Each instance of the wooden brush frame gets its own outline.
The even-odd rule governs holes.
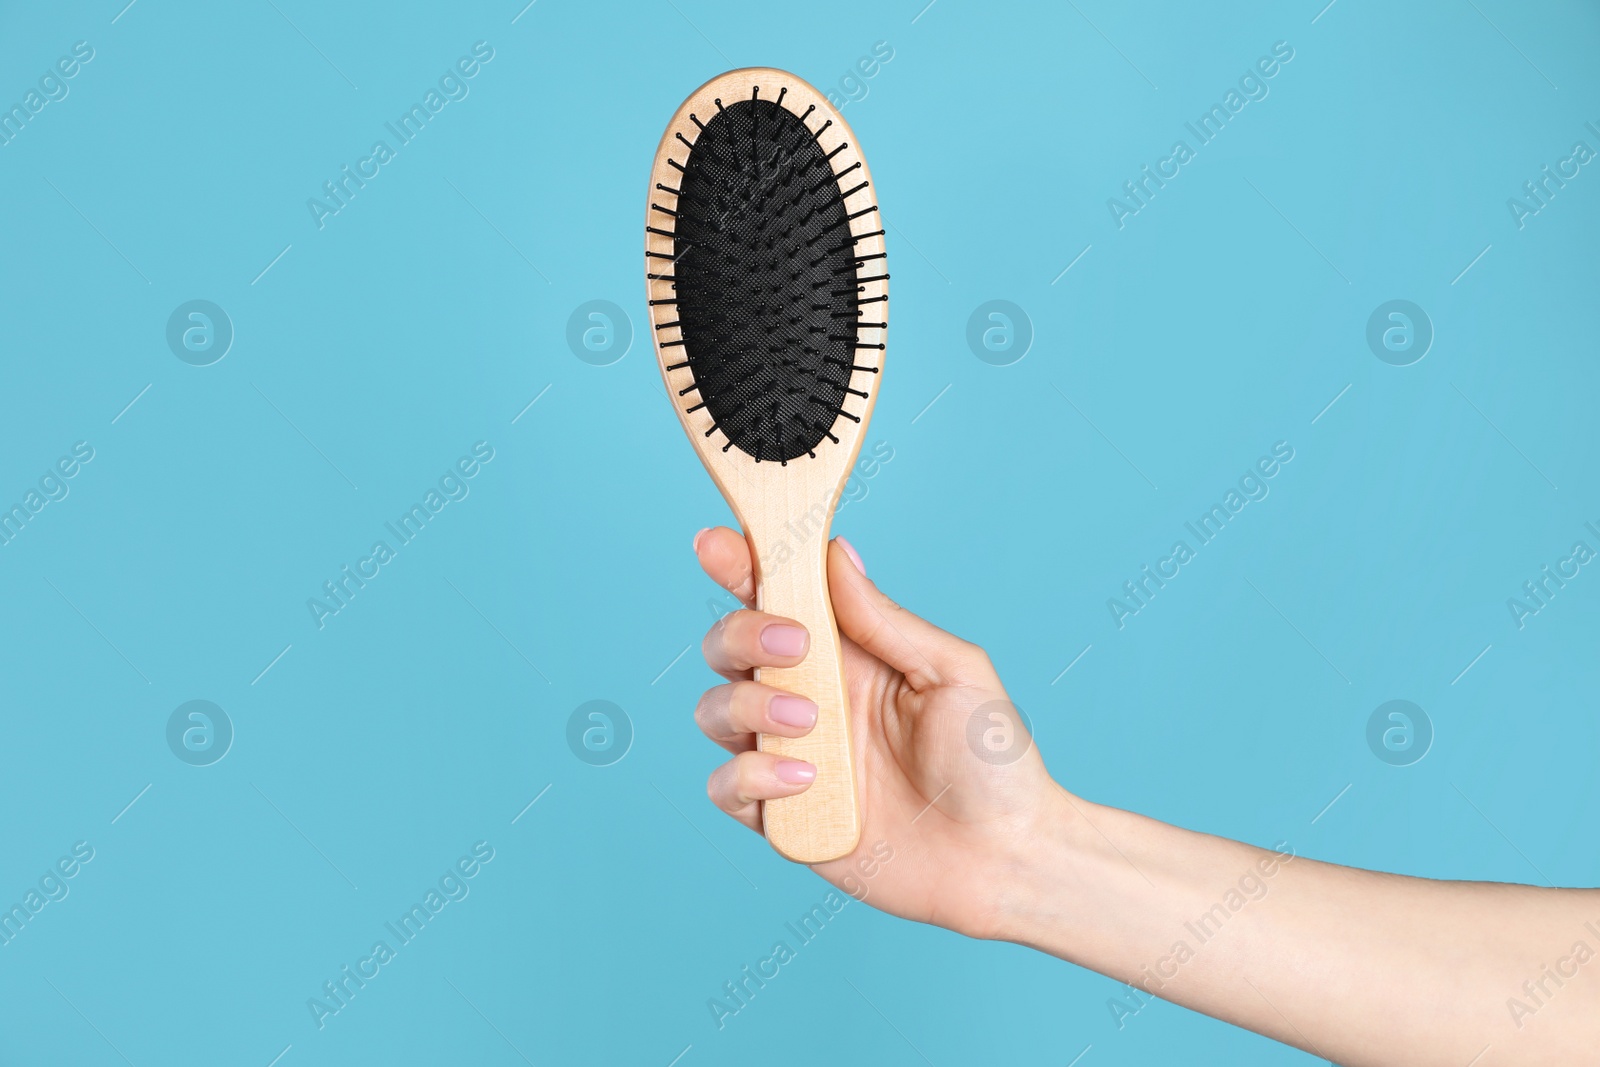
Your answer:
[[[839,416],[831,429],[838,442],[823,438],[812,457],[803,455],[784,463],[756,460],[738,447],[727,449],[707,407],[690,414],[680,392],[695,384],[692,368],[666,369],[685,361],[684,346],[661,347],[681,338],[674,304],[650,305],[651,330],[666,389],[686,433],[751,543],[757,608],[801,622],[811,634],[808,655],[797,667],[757,669],[759,681],[812,699],[820,708],[816,727],[802,739],[760,734],[759,749],[815,764],[817,778],[803,794],[764,802],[763,825],[772,847],[794,862],[819,863],[851,854],[859,842],[862,821],[843,656],[826,577],[829,534],[834,510],[860,451],[881,383],[884,348],[856,348],[852,370],[848,387],[866,391],[865,400],[847,397],[859,422]],[[683,176],[668,161],[684,162],[700,130],[689,117],[715,115],[719,98],[728,104],[749,99],[758,88],[760,99],[777,102],[798,117],[815,107],[804,123],[814,132],[831,120],[817,139],[824,153],[845,146],[830,162],[835,176],[859,163],[850,183],[869,182],[845,201],[858,256],[873,256],[862,276],[885,275],[884,243],[869,171],[850,127],[821,92],[797,76],[771,68],[744,68],[718,76],[696,90],[675,113],[660,142],[650,176],[649,201],[676,210],[675,190]],[[888,318],[887,277],[860,283],[856,341],[873,347],[885,344]],[[646,232],[646,274],[671,275],[674,238]],[[671,278],[646,279],[649,301],[675,297]],[[660,229],[667,216],[646,206],[647,225]]]

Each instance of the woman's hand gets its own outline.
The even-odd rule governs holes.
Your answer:
[[[1128,983],[1107,1005],[1119,1028],[1156,995],[1352,1067],[1447,1067],[1594,1062],[1600,1027],[1600,952],[1600,891],[1428,880],[1351,869],[1297,856],[1286,842],[1273,851],[1179,828],[1070,796],[1049,778],[984,652],[898,607],[868,581],[851,547],[839,539],[828,546],[829,583],[842,641],[865,822],[861,843],[853,855],[812,868],[845,891],[891,913],[977,936],[1023,943]],[[707,790],[717,806],[759,831],[760,801],[804,792],[811,767],[755,750],[755,732],[802,736],[810,726],[805,703],[749,679],[751,667],[792,666],[804,658],[807,642],[791,621],[744,609],[724,617],[704,639],[706,660],[731,683],[708,690],[695,713],[703,731],[736,755],[711,774]],[[749,549],[737,532],[718,528],[696,537],[696,552],[706,573],[749,605],[753,593]]]
[[[1001,936],[1000,920],[1030,843],[1059,820],[1066,798],[1053,783],[985,652],[895,605],[867,578],[855,550],[839,538],[827,547],[830,590],[841,637],[864,820],[861,842],[853,854],[812,868],[850,894],[891,913],[981,937]],[[761,801],[805,792],[816,772],[810,764],[756,750],[756,733],[803,737],[815,722],[816,708],[809,700],[750,680],[753,667],[790,667],[802,661],[812,638],[796,622],[750,609],[754,596],[750,550],[744,536],[725,527],[697,534],[694,551],[707,574],[747,606],[718,620],[703,640],[706,662],[729,682],[706,691],[694,713],[701,730],[735,756],[710,774],[707,793],[719,808],[760,833]]]

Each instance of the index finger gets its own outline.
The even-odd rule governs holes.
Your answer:
[[[694,549],[702,569],[720,586],[727,590],[747,607],[753,606],[755,590],[749,545],[743,535],[727,527],[716,527],[701,530],[694,539]]]

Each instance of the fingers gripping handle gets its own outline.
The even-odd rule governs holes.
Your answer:
[[[773,539],[751,537],[757,565],[757,608],[801,622],[811,637],[806,659],[793,668],[758,668],[755,676],[763,683],[806,697],[818,705],[818,719],[813,731],[799,739],[760,734],[760,750],[810,762],[817,768],[816,779],[804,793],[764,802],[763,818],[765,833],[774,849],[793,861],[815,864],[850,854],[858,844],[861,828],[850,719],[841,646],[827,585],[828,539],[820,531],[795,549],[785,533]]]

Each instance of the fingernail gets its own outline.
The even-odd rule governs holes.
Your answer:
[[[702,538],[709,532],[710,528],[703,528],[695,534],[693,541],[693,550],[697,553]]]
[[[816,768],[808,762],[791,760],[781,760],[774,765],[774,772],[780,781],[789,784],[802,784],[814,781],[816,774]]]
[[[818,713],[818,706],[811,701],[801,697],[786,695],[776,695],[769,702],[769,716],[775,723],[798,728],[810,728],[816,724]]]
[[[863,562],[857,550],[842,536],[835,537],[835,539],[851,559],[860,573],[866,577],[866,570]]]
[[[784,624],[774,624],[766,626],[761,632],[760,637],[761,645],[766,652],[776,656],[791,657],[803,655],[807,647],[807,633],[803,628]]]

